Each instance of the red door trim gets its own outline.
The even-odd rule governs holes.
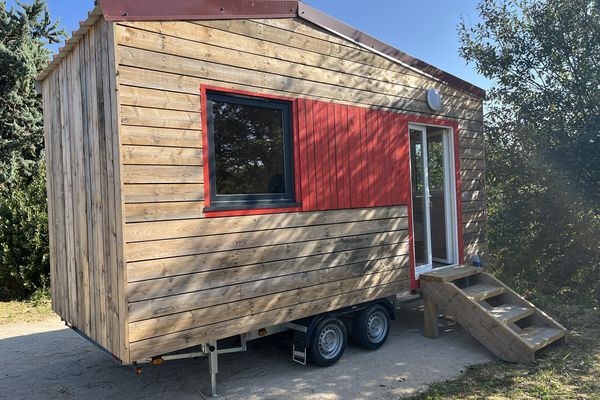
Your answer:
[[[460,158],[459,135],[459,127],[456,121],[438,118],[434,118],[418,116],[407,116],[406,136],[407,134],[410,141],[408,124],[412,123],[423,125],[434,125],[452,128],[454,153],[455,182],[456,200],[456,217],[458,249],[458,254],[459,264],[464,264],[464,244],[462,218],[462,198],[460,172]],[[408,203],[409,213],[409,241],[411,260],[411,286],[413,290],[419,287],[419,283],[415,275],[414,244],[412,221],[413,217],[412,210],[412,194]],[[412,193],[412,185],[409,181],[409,193]]]

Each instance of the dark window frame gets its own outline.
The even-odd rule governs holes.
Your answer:
[[[207,146],[208,154],[210,206],[205,208],[206,211],[247,210],[258,209],[295,207],[299,205],[296,201],[295,184],[293,137],[293,102],[257,96],[244,95],[223,91],[207,90],[205,103],[207,128]],[[213,101],[218,101],[264,108],[282,110],[283,128],[283,148],[285,189],[285,193],[261,194],[218,194],[216,184],[216,163],[214,139]]]

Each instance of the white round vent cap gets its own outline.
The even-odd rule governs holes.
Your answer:
[[[432,110],[437,111],[441,110],[442,106],[442,100],[441,96],[437,90],[438,89],[431,88],[427,90],[427,102],[429,106]]]

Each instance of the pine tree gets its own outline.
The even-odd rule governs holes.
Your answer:
[[[24,295],[45,287],[48,280],[47,227],[43,142],[43,126],[41,102],[35,91],[34,82],[36,76],[47,64],[50,52],[45,46],[60,41],[64,36],[64,32],[60,30],[58,21],[52,22],[44,0],[34,0],[30,5],[17,1],[17,8],[7,9],[6,1],[0,0],[0,291],[18,295]]]

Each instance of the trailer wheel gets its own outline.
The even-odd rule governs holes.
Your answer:
[[[377,349],[383,345],[387,339],[390,331],[390,318],[389,313],[386,308],[381,305],[376,304],[357,313],[354,319],[352,328],[354,340],[358,346],[368,349]]]
[[[345,349],[347,341],[347,333],[344,324],[338,319],[331,317],[327,317],[317,324],[310,340],[310,344],[308,350],[309,360],[315,364],[321,366],[330,366],[337,362],[341,357]]]

